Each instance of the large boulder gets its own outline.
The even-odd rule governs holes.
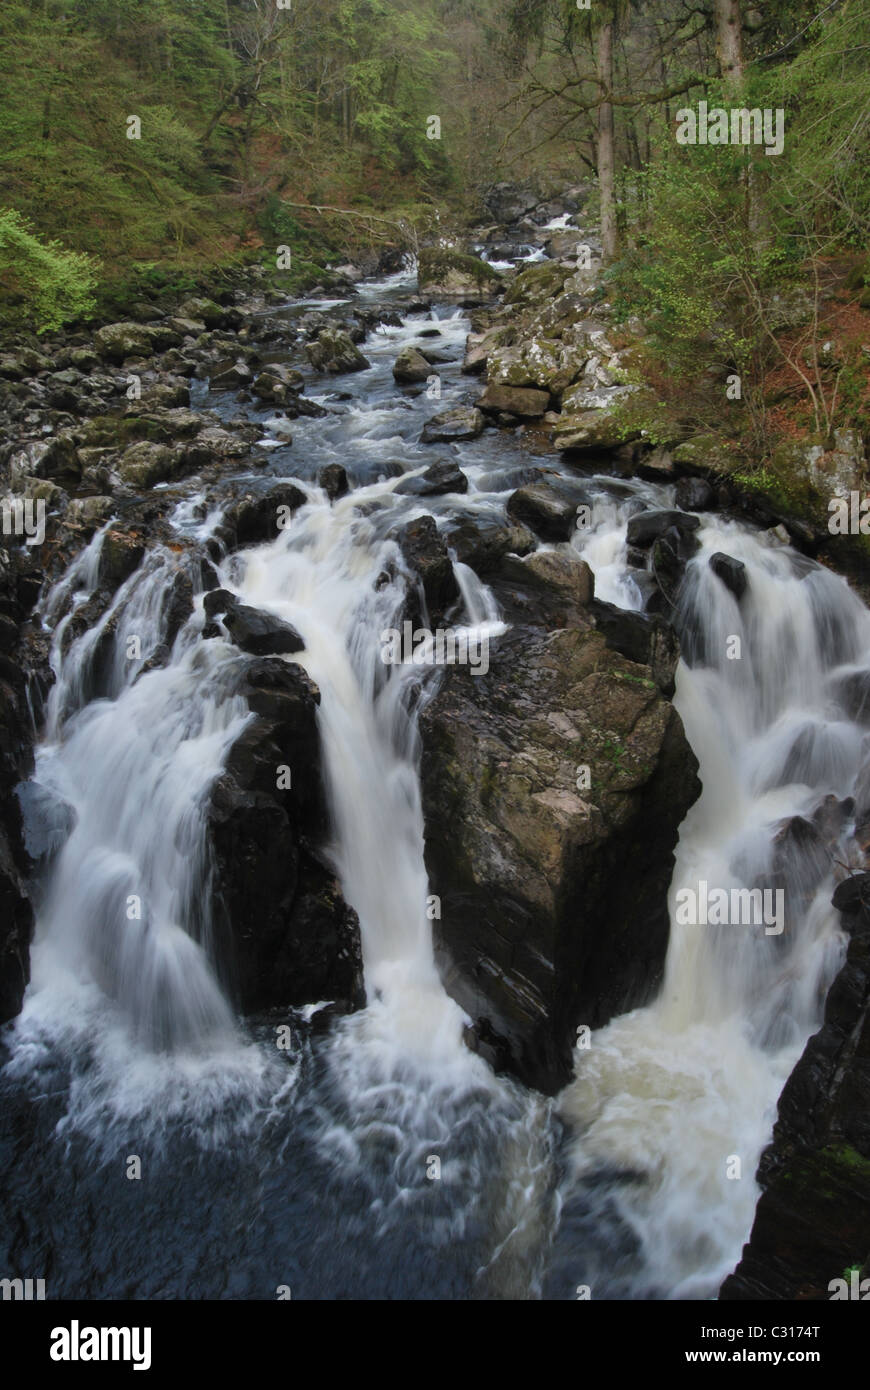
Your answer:
[[[475,438],[481,434],[485,425],[484,415],[475,407],[456,407],[440,413],[426,423],[421,434],[421,442],[426,443],[461,441]]]
[[[446,668],[440,689],[421,714],[423,791],[427,870],[442,913],[435,923],[436,948],[446,987],[473,1019],[472,1042],[495,1064],[548,1094],[557,1091],[570,1077],[577,1026],[595,1027],[652,997],[661,979],[669,932],[667,897],[679,824],[700,790],[694,760],[677,713],[658,690],[650,669],[614,653],[583,611],[592,588],[576,560],[577,576],[567,574],[568,556],[557,556],[559,574],[543,574],[521,561],[537,584],[559,582],[553,605],[569,626],[514,625],[490,652],[487,675],[457,665]]]
[[[392,370],[394,379],[401,384],[411,384],[425,382],[433,370],[431,365],[425,357],[415,348],[408,346],[403,349],[397,357]]]
[[[118,466],[118,475],[124,484],[137,489],[146,489],[171,479],[176,476],[180,468],[180,451],[165,444],[148,442],[143,440],[126,450]]]
[[[218,635],[217,619],[221,621],[230,639],[239,649],[252,655],[293,654],[304,649],[304,641],[293,626],[274,616],[243,604],[227,590],[216,589],[205,595],[204,606],[207,623],[203,631],[206,637]]]
[[[487,377],[490,387],[534,388],[535,394],[544,393],[560,398],[569,387],[581,377],[589,357],[588,348],[537,335],[517,346],[498,348],[489,354],[487,366]]]
[[[445,460],[431,465],[420,475],[403,479],[396,488],[396,492],[403,495],[426,497],[451,493],[465,493],[468,489],[468,478],[453,460]]]
[[[626,402],[635,388],[628,386],[606,386],[594,389],[582,386],[562,399],[562,418],[553,429],[552,438],[554,444],[561,450],[595,451],[616,449],[622,444],[639,438],[640,431],[626,423],[624,412]]]
[[[274,541],[293,513],[307,501],[305,493],[293,483],[278,483],[263,493],[255,494],[245,492],[235,497],[226,510],[223,518],[222,533],[226,540],[229,548],[260,544]]]
[[[466,564],[482,577],[497,568],[503,558],[509,554],[524,556],[535,549],[537,542],[531,531],[520,523],[506,524],[491,516],[480,515],[473,520],[467,516],[450,521],[445,531],[445,540],[448,548],[460,562]]]
[[[352,340],[348,332],[341,329],[326,328],[320,331],[316,340],[305,345],[305,353],[315,370],[332,374],[350,373],[365,370],[371,365],[367,358],[362,354]]]
[[[365,1003],[358,918],[343,899],[338,882],[319,855],[328,833],[316,714],[320,693],[299,666],[273,659],[246,664],[239,687],[255,717],[233,746],[224,772],[212,790],[208,817],[210,849],[213,863],[212,906],[227,980],[242,1010],[330,1002],[333,1012],[347,1012]]]
[[[545,482],[537,482],[521,488],[512,494],[507,505],[508,515],[516,521],[528,527],[543,539],[550,541],[566,541],[571,538],[576,524],[577,504],[572,499],[561,494]]]
[[[501,275],[485,262],[451,247],[430,247],[420,250],[418,265],[418,288],[420,294],[430,299],[461,303],[474,303],[493,295],[499,286]]]
[[[424,515],[403,526],[398,532],[396,538],[407,566],[416,581],[417,594],[410,597],[409,615],[416,617],[426,607],[433,618],[440,616],[446,607],[458,597],[458,589],[451,560],[445,542],[439,534],[434,518],[429,515]]]
[[[126,358],[149,357],[154,350],[154,335],[151,327],[138,323],[123,322],[102,326],[94,335],[94,346],[100,357],[116,363],[122,363]]]
[[[482,202],[493,221],[502,226],[519,221],[529,212],[534,210],[539,200],[533,187],[527,184],[523,185],[510,182],[502,182],[489,186],[482,195]]]
[[[505,413],[525,418],[534,418],[542,416],[548,410],[550,398],[548,391],[501,385],[489,384],[477,402],[477,406],[481,411],[498,414]]]

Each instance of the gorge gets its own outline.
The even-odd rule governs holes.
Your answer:
[[[8,474],[50,507],[44,547],[9,547],[3,553],[4,821],[0,966],[4,1019],[0,1148],[3,1269],[19,1278],[45,1278],[52,1297],[121,1298],[355,1298],[575,1298],[704,1298],[748,1296],[734,1270],[769,1288],[770,1258],[750,1234],[780,1093],[802,1084],[823,1108],[821,1067],[805,1072],[828,1006],[866,941],[862,900],[839,912],[830,899],[862,881],[870,615],[854,588],[708,470],[663,461],[643,440],[610,438],[621,348],[597,272],[539,249],[571,219],[558,211],[537,237],[526,229],[507,280],[419,290],[416,264],[324,295],[271,304],[247,282],[224,305],[192,302],[151,323],[105,325],[88,341],[46,345],[44,362],[5,359],[6,380],[69,391],[90,406],[50,433],[11,405]],[[685,920],[679,895],[703,881],[733,894],[781,893],[785,928]],[[488,662],[385,662],[383,633],[451,631]],[[817,1286],[867,1257],[859,1236],[809,1227],[803,1259]],[[832,1043],[854,1089],[866,1088],[867,973],[837,1014],[857,1058]],[[870,1163],[864,1132],[839,1168],[844,1201]],[[413,349],[426,373],[403,383],[392,367]],[[141,399],[125,395],[130,372],[142,379]]]

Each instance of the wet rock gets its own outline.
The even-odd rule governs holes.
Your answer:
[[[747,572],[744,563],[722,552],[716,552],[709,560],[710,568],[739,602],[745,592],[748,584]]]
[[[427,606],[433,616],[442,613],[445,607],[459,595],[451,561],[444,541],[439,534],[433,516],[425,515],[409,523],[400,529],[396,537],[407,565],[417,579]]]
[[[315,342],[306,343],[305,352],[314,370],[334,374],[355,372],[367,369],[371,364],[355,345],[347,331],[335,329],[322,329]]]
[[[30,974],[29,948],[33,930],[33,912],[28,885],[32,864],[25,846],[20,803],[14,789],[30,776],[33,767],[32,744],[32,718],[20,642],[21,626],[31,609],[34,597],[21,582],[21,568],[35,577],[39,574],[32,556],[23,556],[0,545],[0,602],[7,629],[4,644],[8,651],[0,657],[0,1024],[18,1015]]]
[[[636,471],[639,478],[654,482],[668,482],[672,480],[676,471],[671,452],[662,445],[645,454],[638,459]]]
[[[100,585],[112,593],[139,567],[145,553],[145,545],[141,535],[135,532],[127,532],[117,529],[109,529],[104,536],[100,556],[98,576]]]
[[[319,692],[299,666],[276,660],[258,660],[246,666],[239,687],[256,717],[230,751],[225,771],[213,789],[209,811],[209,838],[213,862],[213,912],[227,981],[243,1011],[330,1001],[339,1013],[365,1004],[358,919],[342,898],[338,882],[320,860],[318,847],[327,837],[327,819],[320,764],[320,745],[316,719]]]
[[[184,381],[173,381],[161,382],[149,387],[143,394],[139,403],[138,408],[150,410],[158,409],[169,410],[190,408],[190,388]]]
[[[443,412],[429,420],[424,427],[421,436],[421,442],[427,443],[469,440],[478,437],[483,431],[485,424],[484,415],[474,407],[458,407]]]
[[[349,488],[348,477],[345,469],[341,464],[328,464],[318,472],[318,484],[325,492],[330,501],[336,500],[348,494]]]
[[[253,393],[260,398],[275,403],[282,404],[295,394],[302,390],[304,383],[304,378],[301,373],[282,364],[273,363],[267,365],[254,380],[252,387]]]
[[[521,524],[505,524],[491,518],[470,519],[464,518],[449,525],[445,533],[448,549],[454,553],[457,560],[469,566],[480,576],[487,575],[497,567],[504,556],[514,554],[521,557],[534,550],[537,543],[531,531]]]
[[[682,534],[694,532],[699,529],[701,524],[698,517],[679,511],[646,511],[629,518],[626,541],[628,545],[643,548],[650,546],[652,542],[661,537],[672,527]]]
[[[518,489],[510,498],[507,505],[508,515],[528,527],[543,539],[551,541],[568,541],[573,533],[577,515],[577,504],[572,500],[558,493],[545,482],[540,482]]]
[[[467,336],[462,366],[462,373],[473,375],[480,373],[485,370],[491,345],[486,334],[478,334],[472,333]]]
[[[658,616],[626,610],[596,598],[592,608],[595,625],[604,636],[608,646],[636,664],[649,667],[652,680],[661,692],[669,699],[674,695],[676,669],[680,654],[679,643],[671,625]]]
[[[809,1040],[780,1097],[772,1141],[762,1154],[756,1177],[762,1190],[750,1236],[736,1270],[723,1282],[720,1299],[830,1300],[835,1294],[848,1299],[851,1268],[865,1272],[870,1242],[870,909],[870,874],[855,874],[838,885],[834,898],[850,938],[846,958],[827,996],[823,1027]]]
[[[511,415],[527,418],[541,417],[549,409],[549,393],[544,391],[489,384],[478,400],[477,407],[484,412],[505,412]]]
[[[679,533],[672,527],[653,543],[651,558],[651,571],[655,579],[661,597],[658,604],[652,605],[659,611],[673,610],[676,606],[685,572],[685,558],[681,551]]]
[[[422,775],[427,863],[432,889],[441,899],[441,919],[434,924],[439,961],[447,988],[474,1020],[474,1029],[503,1067],[528,1084],[552,1094],[569,1078],[577,1025],[595,1026],[651,997],[661,976],[668,935],[667,894],[679,824],[699,790],[695,762],[676,713],[659,694],[648,667],[635,665],[611,651],[574,603],[576,626],[549,632],[534,626],[515,626],[489,648],[489,673],[475,676],[466,667],[447,667],[437,695],[422,711]],[[589,771],[589,786],[578,786],[578,767]]]
[[[218,462],[249,457],[252,446],[260,436],[260,432],[254,425],[231,430],[216,426],[208,426],[199,431],[195,439],[183,448],[178,465],[179,472],[189,473]]]
[[[841,678],[836,682],[835,691],[836,696],[849,718],[854,721],[866,725],[870,724],[870,671],[855,671]]]
[[[716,508],[716,496],[712,487],[705,479],[696,477],[682,477],[677,483],[675,493],[676,506],[683,512],[696,512],[712,510]]]
[[[255,494],[247,492],[232,501],[224,515],[224,526],[231,536],[231,547],[238,545],[262,545],[275,539],[294,512],[308,502],[305,494],[294,482],[279,482],[267,491]]]
[[[217,635],[220,630],[216,621],[219,617],[231,641],[241,650],[257,656],[291,654],[304,650],[304,641],[293,626],[276,617],[242,603],[226,589],[215,589],[205,596],[204,607],[207,623],[202,635],[209,637]]]
[[[74,483],[82,473],[75,441],[69,433],[63,431],[52,437],[29,441],[11,454],[9,466],[11,482],[14,488],[25,476]]]
[[[421,383],[426,381],[432,372],[432,367],[426,358],[415,348],[408,346],[401,351],[397,357],[392,370],[394,379],[401,384]]]
[[[396,488],[398,494],[424,497],[454,493],[466,493],[468,488],[468,478],[451,459],[430,465],[421,475],[404,479]]]

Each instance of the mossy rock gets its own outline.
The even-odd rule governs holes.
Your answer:
[[[721,438],[713,434],[699,434],[677,445],[672,452],[673,462],[678,468],[716,475],[730,472],[739,461],[734,448]]]
[[[430,247],[420,251],[418,269],[418,289],[421,294],[450,298],[477,298],[492,294],[501,282],[502,276],[485,262],[452,248]]]
[[[556,262],[541,262],[530,266],[519,273],[505,295],[505,304],[525,307],[545,302],[561,293],[566,282],[575,272],[575,268]]]

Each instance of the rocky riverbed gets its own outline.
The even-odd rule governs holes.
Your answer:
[[[581,191],[537,205],[531,193],[492,192],[493,226],[475,229],[464,247],[421,251],[419,266],[368,283],[352,268],[302,303],[270,303],[255,281],[50,342],[10,342],[1,354],[3,488],[44,515],[44,541],[7,534],[0,552],[0,1008],[4,1022],[20,1014],[35,921],[52,951],[64,912],[81,915],[88,970],[152,1048],[221,1025],[225,1005],[252,1021],[291,1019],[295,1038],[329,1036],[341,1050],[355,1018],[380,1017],[399,966],[405,994],[455,1030],[476,1079],[503,1075],[552,1096],[571,1082],[579,1030],[600,1030],[668,992],[670,901],[680,828],[700,796],[703,772],[675,701],[681,647],[692,668],[709,662],[721,610],[747,618],[768,556],[783,584],[802,574],[823,587],[813,602],[833,633],[844,620],[825,588],[814,539],[795,520],[748,511],[700,443],[654,449],[638,432],[625,431],[626,361],[644,325],[616,323],[603,286],[595,231],[583,226]],[[864,1236],[847,1230],[834,1209],[812,1217],[799,1259],[784,1254],[772,1231],[791,1189],[783,1189],[783,1154],[808,1151],[811,1166],[845,1145],[846,1205],[861,1211],[867,1136],[854,1121],[866,990],[860,984],[860,929],[829,998],[828,1015],[783,1094],[774,1143],[758,1179],[766,1190],[744,1262],[724,1292],[821,1296],[824,1268],[853,1257]],[[136,730],[163,718],[144,780],[114,791],[120,825],[153,777],[177,859],[168,912],[196,944],[196,960],[154,955],[158,838],[111,847],[125,863],[99,861],[99,906],[95,888],[73,910],[57,896],[74,879],[78,852],[93,866],[94,836],[112,837],[86,771],[122,727],[138,758]],[[376,645],[381,629],[463,632],[486,644],[486,670],[460,662],[391,678]],[[802,890],[814,894],[828,880],[830,853],[854,853],[866,815],[863,781],[818,834],[825,870]],[[854,666],[837,718],[862,724],[859,636],[830,638],[830,669]],[[146,900],[145,924],[131,960],[115,933],[119,902]],[[791,874],[792,807],[782,804],[775,871]],[[712,609],[686,609],[686,567],[713,587]],[[835,926],[817,977],[822,995],[837,971]],[[823,1116],[811,1136],[796,1132],[797,1097]],[[498,1103],[515,1124],[520,1091],[507,1080]],[[186,748],[201,749],[200,775],[182,776]],[[194,1018],[183,977],[203,971]],[[787,1044],[798,1052],[811,1031],[810,1009]],[[560,1296],[557,1272],[527,1284]],[[838,790],[813,765],[812,794]],[[722,1260],[698,1256],[710,1288]],[[739,539],[754,516],[761,553]],[[132,975],[153,973],[146,1007]]]

